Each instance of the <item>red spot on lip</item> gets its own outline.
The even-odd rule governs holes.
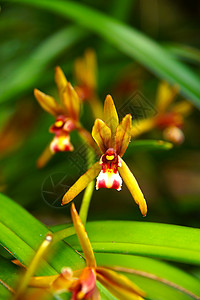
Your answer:
[[[105,182],[105,180],[103,179],[101,180],[99,180],[98,183],[98,188],[107,188]]]
[[[119,189],[120,187],[120,183],[116,180],[114,180],[113,183],[112,187],[110,188],[115,189]]]
[[[66,145],[62,151],[71,151],[71,149],[70,145]],[[56,152],[61,152],[61,151],[57,145],[53,147],[53,150]]]
[[[106,183],[104,179],[100,180],[98,182],[98,188],[108,188],[106,185]],[[110,189],[119,189],[120,187],[120,183],[116,180],[114,180],[112,186],[111,185]]]

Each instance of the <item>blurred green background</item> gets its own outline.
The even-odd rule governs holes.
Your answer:
[[[0,19],[0,129],[0,144],[3,144],[3,140],[8,132],[14,128],[16,140],[11,147],[0,147],[0,190],[22,205],[41,221],[48,225],[63,223],[70,217],[69,206],[60,208],[49,205],[50,198],[43,191],[53,191],[51,176],[56,185],[62,178],[65,185],[69,186],[73,184],[80,174],[84,173],[87,168],[84,156],[73,153],[60,153],[54,156],[47,166],[41,170],[36,169],[36,160],[52,137],[48,130],[53,121],[52,117],[42,110],[34,98],[33,91],[35,87],[51,95],[57,97],[54,79],[54,69],[56,65],[60,65],[64,71],[68,80],[74,84],[73,65],[76,58],[81,57],[87,48],[91,48],[95,50],[98,62],[98,93],[103,104],[106,95],[110,92],[119,108],[135,91],[140,91],[148,101],[154,105],[157,86],[161,80],[154,70],[148,67],[144,58],[144,63],[128,55],[123,50],[123,40],[118,40],[119,48],[95,32],[92,27],[77,24],[54,12],[13,1],[2,1]],[[184,127],[185,141],[181,146],[176,146],[170,151],[150,151],[144,148],[129,152],[126,159],[130,167],[137,179],[148,203],[148,215],[144,220],[125,185],[120,192],[109,190],[94,191],[89,214],[89,220],[107,219],[116,220],[138,220],[146,222],[150,221],[199,227],[200,207],[199,195],[200,189],[200,157],[199,112],[195,105],[192,113],[185,121]],[[199,49],[200,3],[196,1],[148,0],[129,1],[85,1],[75,1],[88,6],[96,11],[105,13],[108,17],[117,19],[131,27],[135,28],[161,45],[174,57],[181,61],[199,76],[200,54]],[[82,120],[86,128],[90,131],[94,120],[86,103],[82,112]],[[141,137],[151,139],[162,139],[161,132],[153,131]],[[72,139],[75,148],[79,149],[81,142],[77,134],[73,132]],[[79,206],[82,198],[82,192],[75,201]],[[62,188],[58,187],[56,194],[63,193]],[[17,117],[11,117],[17,112]],[[78,158],[78,165],[74,165]],[[184,95],[178,98],[183,99]]]

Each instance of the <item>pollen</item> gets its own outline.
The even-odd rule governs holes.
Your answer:
[[[115,156],[113,155],[106,155],[106,159],[109,160],[113,160]]]
[[[60,127],[65,123],[61,120],[59,120],[55,122],[55,126],[58,127]]]

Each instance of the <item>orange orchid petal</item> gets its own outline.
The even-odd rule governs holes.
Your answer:
[[[45,149],[40,156],[37,161],[37,167],[39,168],[43,168],[48,162],[52,157],[55,154],[51,151],[50,146],[49,144]]]
[[[119,120],[118,116],[113,99],[112,99],[111,95],[107,95],[107,96],[104,103],[104,120],[106,124],[110,127],[112,135],[112,145],[111,145],[114,149],[115,145],[115,135],[117,127],[119,124]]]
[[[77,281],[74,282],[71,287],[70,290],[72,293],[72,298],[70,298],[74,300],[77,299],[91,299],[91,296],[95,293],[96,289],[96,273],[94,268],[87,267],[83,269]]]
[[[90,300],[100,300],[101,299],[99,291],[97,287],[96,287],[92,295],[89,299]]]
[[[58,89],[59,97],[63,103],[63,92],[67,84],[67,80],[64,73],[60,67],[58,65],[55,69],[55,81]]]
[[[135,138],[140,135],[149,131],[155,127],[155,118],[149,118],[141,120],[140,120],[136,122],[133,122],[131,130],[131,135],[134,139]]]
[[[59,104],[58,104],[54,98],[42,92],[37,89],[34,89],[34,94],[37,100],[43,109],[49,113],[56,117],[60,114],[62,114],[63,111]]]
[[[99,162],[96,162],[92,167],[88,169],[88,171],[79,178],[71,188],[67,191],[62,200],[62,205],[64,205],[68,203],[74,199],[93,179],[98,175],[101,169],[101,167],[99,164]]]
[[[186,116],[190,114],[192,110],[193,107],[192,104],[187,101],[182,101],[178,103],[173,106],[170,111],[181,115],[185,117]]]
[[[118,168],[118,170],[126,185],[133,197],[135,201],[139,206],[141,212],[143,216],[146,216],[147,212],[147,207],[146,202],[144,198],[143,194],[135,178],[130,170],[122,158],[121,160],[122,166]]]
[[[175,98],[179,91],[179,87],[177,85],[171,86],[166,82],[161,82],[158,88],[156,100],[157,108],[159,113],[165,111]]]
[[[73,120],[77,120],[79,119],[80,111],[80,100],[76,92],[70,83],[68,82],[64,90],[63,95],[63,102],[71,118],[75,119]]]
[[[72,203],[71,208],[71,214],[74,227],[80,243],[81,245],[81,247],[85,256],[86,262],[88,267],[95,268],[96,268],[96,263],[93,250],[90,242],[86,231],[78,214],[75,207],[74,203]]]
[[[118,155],[122,157],[126,150],[129,144],[131,137],[131,122],[132,118],[130,114],[127,114],[122,120],[120,124],[118,126],[116,130],[115,140],[116,146],[116,151]]]
[[[98,146],[102,152],[103,154],[111,145],[110,146],[111,139],[111,129],[107,126],[105,122],[104,122],[100,119],[96,119],[94,125],[92,129],[92,135]]]
[[[104,267],[97,267],[96,270],[97,274],[97,278],[99,273],[102,276],[109,282],[113,285],[125,290],[126,291],[135,294],[139,296],[144,296],[144,292],[136,285],[125,276],[114,271],[108,268]]]
[[[98,273],[97,274],[97,279],[103,286],[107,288],[107,290],[111,292],[117,299],[130,300],[130,299],[135,300],[143,300],[143,298],[136,293],[130,291],[125,289],[120,286],[113,284],[113,282],[110,282],[107,278],[103,276]]]

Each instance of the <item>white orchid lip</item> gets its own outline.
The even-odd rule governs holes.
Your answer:
[[[74,150],[73,146],[70,142],[70,137],[68,134],[66,135],[55,136],[50,145],[50,149],[53,153],[57,152],[72,151]]]
[[[97,178],[96,185],[96,189],[103,188],[115,189],[119,191],[121,190],[122,183],[122,179],[119,174],[118,169],[121,165],[121,160],[119,156],[118,156],[113,148],[109,148],[106,152],[106,153],[101,156],[100,162],[99,162],[102,167],[102,169]]]
[[[100,188],[104,188],[115,189],[119,191],[121,190],[122,183],[122,179],[120,176],[118,170],[116,173],[111,169],[107,169],[107,171],[103,171],[103,169],[99,174],[97,178],[96,186],[96,190],[98,190]]]

